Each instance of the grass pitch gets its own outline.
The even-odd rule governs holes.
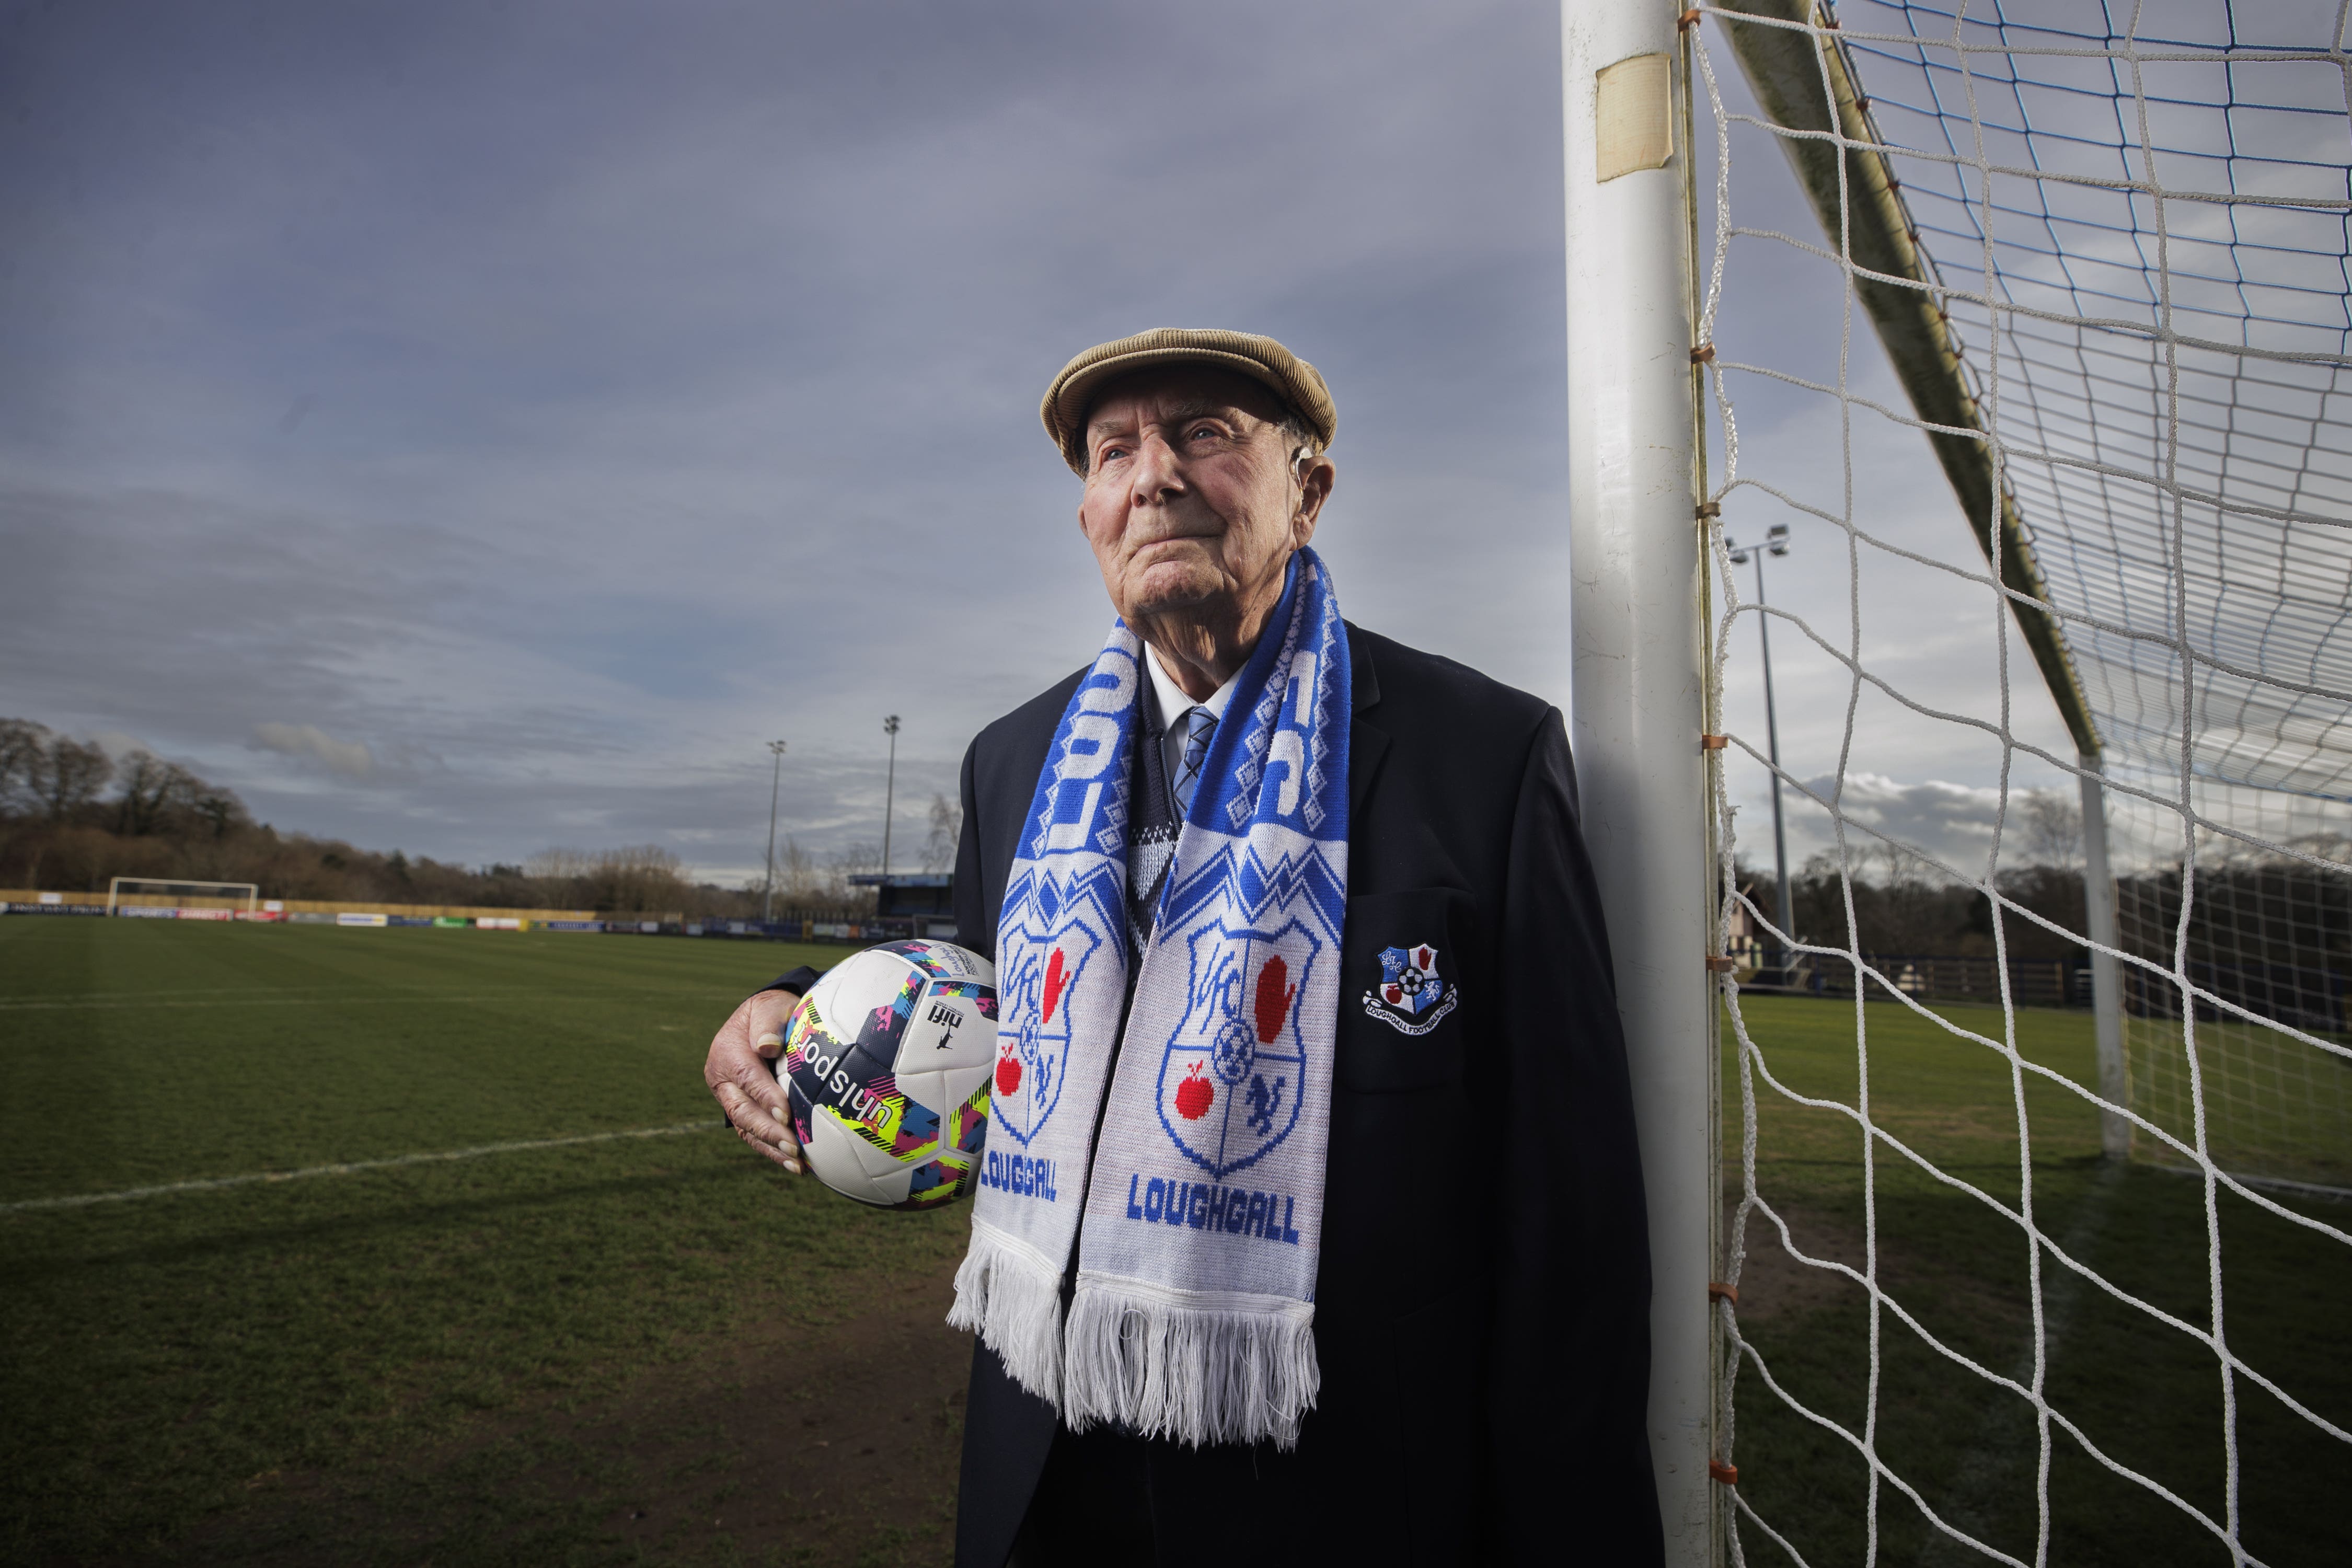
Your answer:
[[[2038,1364],[2026,1237],[2016,1223],[1882,1142],[1872,1173],[1878,1279],[1927,1331],[1991,1372],[2033,1386],[2111,1458],[2221,1520],[2225,1518],[2222,1378],[2213,1350],[2044,1258]],[[2014,1209],[2028,1186],[2040,1230],[2124,1291],[2196,1327],[2212,1321],[2203,1184],[2175,1173],[2102,1162],[2095,1110],[2063,1085],[2025,1080],[2031,1160],[2022,1162],[2008,1063],[1893,1003],[1873,1003],[1864,1016],[1873,1120],[1945,1174]],[[1881,1460],[1949,1522],[2023,1563],[2227,1564],[2228,1548],[2167,1502],[2095,1462],[2073,1436],[2052,1430],[2047,1521],[2033,1500],[2042,1444],[2032,1405],[1941,1355],[1892,1311],[1881,1311],[1874,1444]],[[2225,1342],[2246,1363],[2339,1426],[2352,1426],[2352,1362],[2341,1349],[2342,1304],[2352,1296],[2352,1249],[2225,1194],[2219,1204]],[[1750,1361],[1737,1374],[1738,1492],[1812,1564],[1862,1563],[1870,1511],[1880,1520],[1882,1563],[1986,1563],[1944,1536],[1891,1484],[1875,1489],[1860,1452],[1775,1398]],[[1870,1412],[1871,1309],[1861,1286],[1792,1260],[1759,1214],[1748,1226],[1751,1261],[1738,1309],[1741,1330],[1783,1389],[1859,1435]],[[2242,1376],[2235,1381],[2240,1510],[2247,1549],[2273,1565],[2341,1563],[2347,1537],[2335,1501],[2352,1483],[2352,1447],[2326,1436]],[[1758,1184],[1804,1253],[1864,1269],[1870,1259],[1861,1131],[1848,1116],[1807,1106],[1758,1080]],[[1864,1089],[1853,1004],[1750,996],[1741,1010],[1776,1079],[1793,1094],[1856,1106]],[[2026,1010],[2018,1014],[2021,1053],[2078,1083],[2096,1083],[2090,1015]],[[1739,1193],[1740,1080],[1727,1026],[1724,1085],[1727,1198]],[[1937,1005],[1937,1014],[1993,1040],[2003,1035],[1998,1009]],[[2352,1205],[2280,1198],[2288,1208],[2352,1229]],[[1790,1561],[1751,1523],[1743,1531],[1752,1563]]]
[[[944,1562],[960,1419],[963,1343],[940,1325],[964,1217],[871,1212],[771,1170],[722,1132],[698,1072],[709,1033],[743,994],[793,963],[837,961],[842,950],[591,935],[0,919],[0,1203],[701,1120],[709,1131],[68,1209],[0,1212],[8,1285],[0,1310],[0,1557],[14,1562]]]
[[[940,1326],[966,1216],[870,1212],[770,1171],[719,1131],[698,1071],[709,1032],[747,990],[803,958],[829,963],[844,950],[588,935],[5,919],[0,932],[0,1203],[709,1119],[712,1131],[64,1209],[0,1211],[0,1560],[39,1563],[927,1563],[948,1557],[966,1342]],[[2021,1164],[2006,1064],[1888,1004],[1867,1008],[1873,1116],[1944,1172],[2014,1205],[2029,1174],[2041,1226],[2124,1289],[2194,1323],[2210,1314],[2201,1185],[2178,1174],[2101,1163],[2095,1114],[2061,1086],[2027,1085],[2033,1159]],[[2221,1385],[2210,1351],[2095,1289],[2045,1271],[2044,1387],[2111,1455],[2217,1515],[2221,1508]],[[2036,1561],[2038,1436],[2030,1406],[1939,1357],[1890,1313],[1880,1316],[1876,1451],[1948,1519],[2024,1563]],[[1932,1332],[1996,1373],[2033,1379],[2025,1245],[2014,1225],[1881,1146],[1873,1181],[1878,1278]],[[2352,1366],[2336,1331],[2352,1289],[2345,1247],[2225,1199],[2222,1266],[2231,1347],[2334,1421],[2352,1425]],[[1788,1393],[1859,1431],[1868,1406],[1870,1311],[1859,1288],[1790,1260],[1760,1216],[1751,1220],[1739,1325]],[[1861,1562],[1872,1488],[1854,1449],[1783,1406],[1748,1364],[1738,1382],[1738,1490],[1818,1568]],[[2347,1450],[2240,1380],[2240,1460],[2247,1544],[2275,1565],[2339,1561]],[[1759,1088],[1759,1180],[1805,1252],[1866,1265],[1862,1142],[1851,1121]],[[2163,1503],[2091,1462],[2063,1432],[2051,1444],[2052,1563],[2222,1563],[2228,1553]],[[1789,1089],[1852,1105],[1860,1094],[1852,1005],[1751,997],[1745,1016]],[[1982,1561],[1942,1543],[1903,1495],[1882,1484],[1875,1501],[1885,1563]],[[2023,1050],[2078,1082],[2093,1077],[2087,1016],[2021,1013]],[[1727,1194],[1738,1191],[1738,1064],[1726,1049]],[[1946,1006],[1946,1016],[1997,1036],[1996,1013]],[[1749,1561],[1786,1561],[1751,1524]],[[2352,1205],[2295,1205],[2343,1227]]]

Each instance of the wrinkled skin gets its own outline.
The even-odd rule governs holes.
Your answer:
[[[1096,555],[1112,605],[1190,697],[1205,699],[1245,663],[1279,598],[1289,557],[1310,540],[1337,474],[1328,458],[1297,453],[1278,426],[1280,404],[1257,383],[1232,374],[1189,365],[1137,374],[1108,384],[1088,413],[1086,428],[1088,470],[1078,512],[1080,528]]]
[[[705,1079],[738,1137],[774,1163],[798,1175],[805,1167],[791,1124],[786,1094],[774,1075],[773,1062],[781,1052],[782,1026],[799,998],[792,992],[779,990],[761,992],[740,1005],[714,1036],[706,1061]]]

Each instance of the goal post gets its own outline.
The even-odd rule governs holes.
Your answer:
[[[2102,1153],[2109,1160],[2127,1160],[2132,1151],[2131,1126],[2124,1110],[2130,1099],[2126,1068],[2119,952],[2121,940],[2102,760],[2095,752],[2080,755],[2079,793],[2084,851],[2085,935],[2090,939],[2089,963],[2093,994],[2095,1060],[2099,1092]]]
[[[1650,1445],[1672,1568],[1705,1568],[1717,1559],[1710,1295],[1718,1222],[1716,1013],[1706,963],[1711,879],[1705,753],[1704,559],[1697,510],[1696,383],[1690,334],[1692,288],[1685,73],[1674,5],[1660,0],[1564,0],[1562,9],[1573,730],[1583,828],[1609,921],[1649,1211],[1652,1268]]]
[[[258,901],[257,883],[243,881],[214,881],[163,878],[115,877],[109,880],[107,912],[110,916],[117,913],[121,894],[127,889],[135,895],[143,888],[152,888],[168,893],[184,890],[195,893],[197,897],[214,898],[224,903],[230,901],[230,896],[242,893],[245,912],[253,913]]]

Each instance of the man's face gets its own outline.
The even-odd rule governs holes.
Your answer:
[[[1088,469],[1078,515],[1115,607],[1129,625],[1162,618],[1217,622],[1262,616],[1277,598],[1288,556],[1309,541],[1332,474],[1328,461],[1301,464],[1277,423],[1281,405],[1268,391],[1248,378],[1195,365],[1138,373],[1111,384],[1088,413],[1086,433]]]

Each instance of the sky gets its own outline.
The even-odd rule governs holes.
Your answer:
[[[1318,535],[1349,618],[1567,705],[1566,360],[1557,12],[1544,4],[137,4],[0,8],[0,174],[13,238],[0,278],[0,711],[185,762],[278,826],[466,864],[520,860],[546,847],[658,843],[721,881],[758,876],[776,739],[781,828],[820,857],[882,837],[887,714],[900,714],[893,841],[903,868],[976,730],[1091,658],[1110,614],[1074,517],[1078,488],[1036,422],[1045,383],[1078,349],[1150,326],[1224,326],[1274,334],[1325,372],[1339,411],[1338,489]],[[1775,625],[1780,742],[1799,778],[1871,777],[1869,809],[1955,855],[1986,840],[2002,768],[1998,743],[1864,702],[1844,762],[1847,679],[1822,651]],[[1801,519],[1794,552],[1769,564],[1770,596],[1841,644],[1860,605],[1866,658],[1927,703],[1998,710],[1998,616],[1881,552],[1850,575],[1844,535]],[[1855,501],[1885,535],[1962,562],[1972,547],[1916,436],[1881,428],[1858,442]],[[1747,471],[1843,484],[1834,411],[1764,388],[1741,394]],[[1751,357],[1817,361],[1825,328],[1787,310],[1798,263],[1750,245],[1729,282]],[[1812,222],[1775,153],[1739,163],[1743,211],[1794,233]],[[1762,717],[1752,618],[1735,626],[1726,709],[1746,729]],[[2019,731],[2056,751],[2064,733],[2029,675],[2018,687]],[[1736,773],[1744,854],[1753,851],[1761,773]],[[1744,499],[1726,518],[1735,533],[1780,519]],[[1827,842],[1819,812],[1796,814],[1793,849]],[[1895,395],[1865,342],[1855,378]]]

